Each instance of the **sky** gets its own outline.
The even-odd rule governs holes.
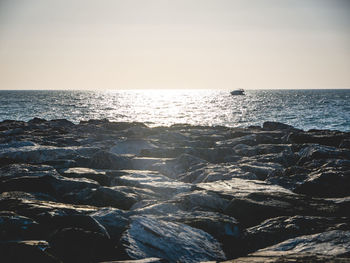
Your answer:
[[[80,0],[0,0],[0,89],[10,90],[15,89],[147,89],[233,89],[237,88],[254,89],[350,88],[350,0]]]

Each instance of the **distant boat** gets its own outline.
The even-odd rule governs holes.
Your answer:
[[[245,95],[244,91],[245,92],[243,89],[236,89],[238,90],[234,90],[229,93],[232,95]]]

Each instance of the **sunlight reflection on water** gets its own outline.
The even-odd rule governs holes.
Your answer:
[[[82,120],[107,118],[112,121],[136,121],[143,122],[151,126],[168,125],[176,123],[186,123],[198,125],[222,125],[234,127],[240,126],[259,125],[268,120],[284,122],[303,129],[318,128],[327,128],[345,130],[350,130],[350,90],[294,90],[246,91],[246,96],[231,96],[228,90],[126,90],[122,91],[0,91],[0,120],[8,119],[29,120],[35,116],[47,119],[65,118],[77,123]]]

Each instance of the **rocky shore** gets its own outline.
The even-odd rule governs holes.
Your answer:
[[[81,121],[79,125],[63,119],[49,121],[35,118],[27,122],[19,121],[1,121],[0,127],[0,262],[203,262],[207,261],[250,262],[350,262],[350,133],[326,130],[303,131],[281,123],[265,122],[262,127],[235,128],[180,125],[150,128],[141,123],[119,123],[102,120]]]

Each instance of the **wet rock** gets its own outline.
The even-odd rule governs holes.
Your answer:
[[[224,260],[225,256],[220,245],[212,236],[201,230],[193,228],[183,224],[163,221],[145,217],[133,217],[130,227],[123,235],[122,239],[122,243],[125,248],[126,253],[133,259],[140,259],[150,257],[157,257],[166,259],[170,261],[191,262],[195,262],[213,260]]]

